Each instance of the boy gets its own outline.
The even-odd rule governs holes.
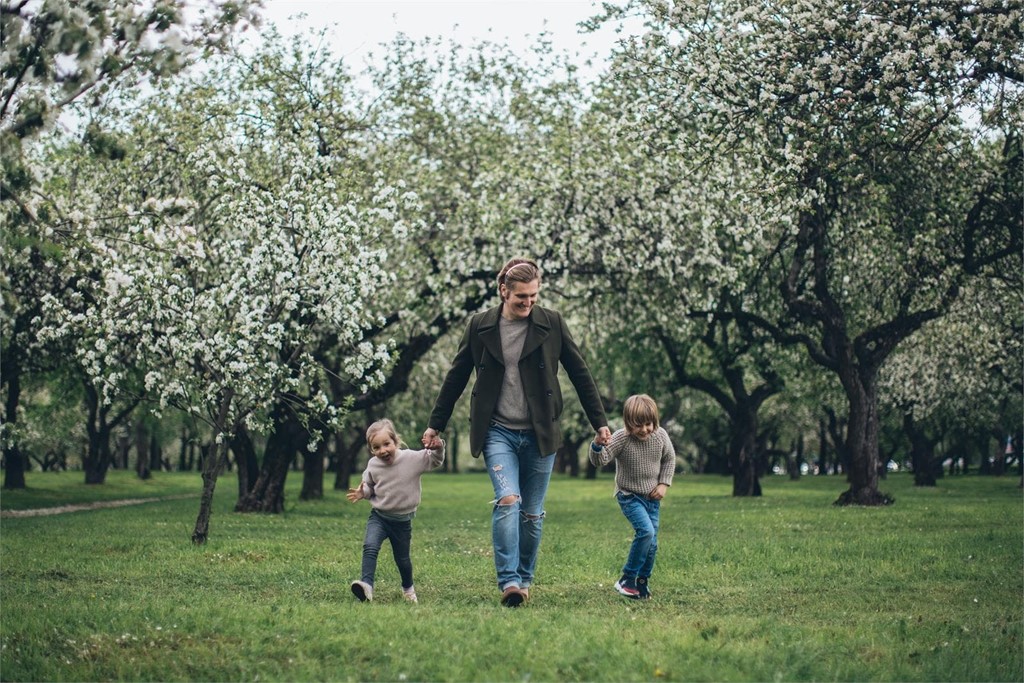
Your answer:
[[[616,464],[616,497],[623,513],[636,532],[621,577],[615,584],[616,591],[629,599],[649,599],[651,595],[648,583],[655,561],[660,504],[672,482],[675,466],[675,453],[666,431],[661,427],[658,408],[654,400],[646,394],[631,395],[625,402],[623,412],[625,429],[616,430],[606,448],[592,442],[589,457],[592,464],[600,468],[613,460]]]

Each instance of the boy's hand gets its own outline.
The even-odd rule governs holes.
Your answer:
[[[650,493],[649,498],[652,500],[656,500],[661,501],[665,496],[668,488],[666,484],[658,484],[652,492]]]
[[[356,502],[365,498],[363,493],[361,483],[360,486],[356,488],[350,488],[346,494],[346,498],[351,502]]]

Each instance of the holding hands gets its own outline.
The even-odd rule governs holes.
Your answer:
[[[424,448],[435,450],[441,448],[443,444],[443,442],[440,437],[439,432],[429,427],[424,432],[421,441]]]

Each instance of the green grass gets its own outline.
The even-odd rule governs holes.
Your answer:
[[[626,601],[611,590],[632,535],[614,500],[609,476],[596,481],[554,479],[532,603],[516,611],[499,608],[489,541],[490,489],[486,474],[426,475],[422,508],[414,524],[413,555],[420,605],[405,604],[389,550],[382,551],[374,603],[357,603],[347,586],[358,573],[367,503],[349,504],[341,492],[328,491],[323,501],[298,502],[299,475],[291,475],[286,514],[273,516],[233,514],[236,485],[231,475],[219,480],[209,544],[195,548],[188,542],[198,509],[199,475],[157,473],[153,482],[134,482],[130,473],[114,472],[108,485],[123,498],[196,492],[197,498],[47,517],[5,518],[0,526],[0,679],[7,681],[184,680],[477,681],[1021,681],[1024,677],[1024,510],[1017,478],[947,477],[934,489],[916,489],[908,475],[891,476],[881,487],[898,501],[888,509],[836,508],[830,504],[846,488],[841,478],[765,479],[763,499],[733,499],[730,479],[681,475],[663,505],[659,555],[649,604]],[[28,491],[0,493],[4,509],[81,502],[86,493],[106,497],[105,489],[68,483],[82,473],[30,474]]]
[[[199,496],[202,485],[201,475],[197,473],[157,473],[147,481],[140,480],[134,472],[121,470],[110,470],[103,485],[88,485],[84,483],[84,472],[73,471],[26,474],[26,489],[0,490],[0,510],[20,510],[104,501],[189,495]],[[234,477],[229,477],[225,479],[225,485],[238,487]]]

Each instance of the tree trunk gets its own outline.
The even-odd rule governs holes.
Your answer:
[[[460,433],[459,429],[451,429],[450,437],[447,443],[446,450],[446,461],[445,466],[446,470],[454,474],[459,472],[459,468],[458,459],[459,455]]]
[[[801,467],[804,462],[804,450],[805,444],[803,434],[799,434],[793,449],[794,453],[788,462],[788,470],[789,478],[795,481],[801,479]]]
[[[579,449],[589,439],[573,439],[565,438],[563,443],[556,452],[554,470],[564,474],[568,474],[573,477],[578,477],[580,469],[579,464]]]
[[[850,367],[839,373],[849,402],[849,414],[844,452],[848,459],[847,477],[850,487],[835,501],[835,505],[853,505],[876,506],[893,504],[894,499],[878,490],[879,477],[877,397],[874,376],[866,378]]]
[[[179,471],[187,471],[187,455],[189,444],[189,440],[188,433],[185,427],[182,427],[179,438],[178,470]]]
[[[135,436],[137,460],[136,465],[136,471],[139,479],[144,480],[151,478],[150,461],[151,456],[149,451],[150,441],[150,436],[147,429],[143,423],[137,424]]]
[[[758,423],[757,412],[759,405],[737,405],[731,419],[732,435],[729,446],[729,462],[733,477],[733,497],[756,497],[762,495],[757,469],[757,427]]]
[[[914,421],[913,414],[909,411],[904,414],[903,421],[904,431],[911,444],[911,459],[914,475],[914,485],[922,487],[933,487],[937,485],[934,461],[934,441],[928,438],[921,426]]]
[[[259,466],[254,445],[246,427],[242,424],[236,431],[230,446],[235,455],[237,466],[238,498],[240,500],[250,493],[255,483]]]
[[[127,470],[129,465],[130,440],[127,434],[119,431],[115,441],[116,445],[113,460],[115,468],[118,469]]]
[[[336,473],[334,486],[335,490],[347,491],[350,487],[351,477],[354,472],[358,455],[363,446],[363,430],[353,426],[335,435],[335,447]]]
[[[20,400],[20,377],[21,373],[20,352],[15,342],[12,338],[3,370],[7,386],[7,393],[5,398],[4,422],[6,430],[14,429],[17,419],[17,411]],[[26,459],[20,448],[15,434],[9,434],[8,438],[4,439],[3,455],[5,472],[4,481],[4,488],[9,490],[26,488],[25,472],[26,468]]]
[[[303,435],[307,432],[293,413],[285,408],[275,410],[273,431],[267,440],[261,470],[251,491],[236,503],[235,512],[261,512],[277,514],[284,511],[284,491],[288,470],[300,444],[304,444]]]
[[[155,429],[151,437],[149,450],[150,456],[150,467],[151,471],[161,471],[165,469],[165,462],[163,458],[163,450],[161,444]]]
[[[110,446],[111,428],[107,420],[108,407],[100,405],[99,394],[91,384],[86,381],[85,388],[85,395],[87,410],[87,434],[88,438],[87,451],[83,463],[86,484],[103,484],[112,460],[112,455]]]
[[[226,463],[228,446],[227,440],[225,438],[212,455],[204,460],[202,475],[203,485],[199,512],[191,539],[193,544],[198,545],[205,544],[208,538],[209,530],[209,523],[212,512],[212,504],[217,480],[221,468]]]
[[[324,458],[326,454],[326,439],[321,439],[315,452],[310,453],[307,448],[303,448],[303,482],[299,500],[319,500],[323,498]]]
[[[203,484],[200,507],[192,537],[192,544],[201,545],[206,543],[209,532],[209,522],[212,512],[212,502],[218,476],[227,459],[231,431],[227,427],[227,422],[233,398],[233,391],[227,389],[222,397],[216,427],[218,431],[219,442],[216,448],[204,458],[202,474]]]

